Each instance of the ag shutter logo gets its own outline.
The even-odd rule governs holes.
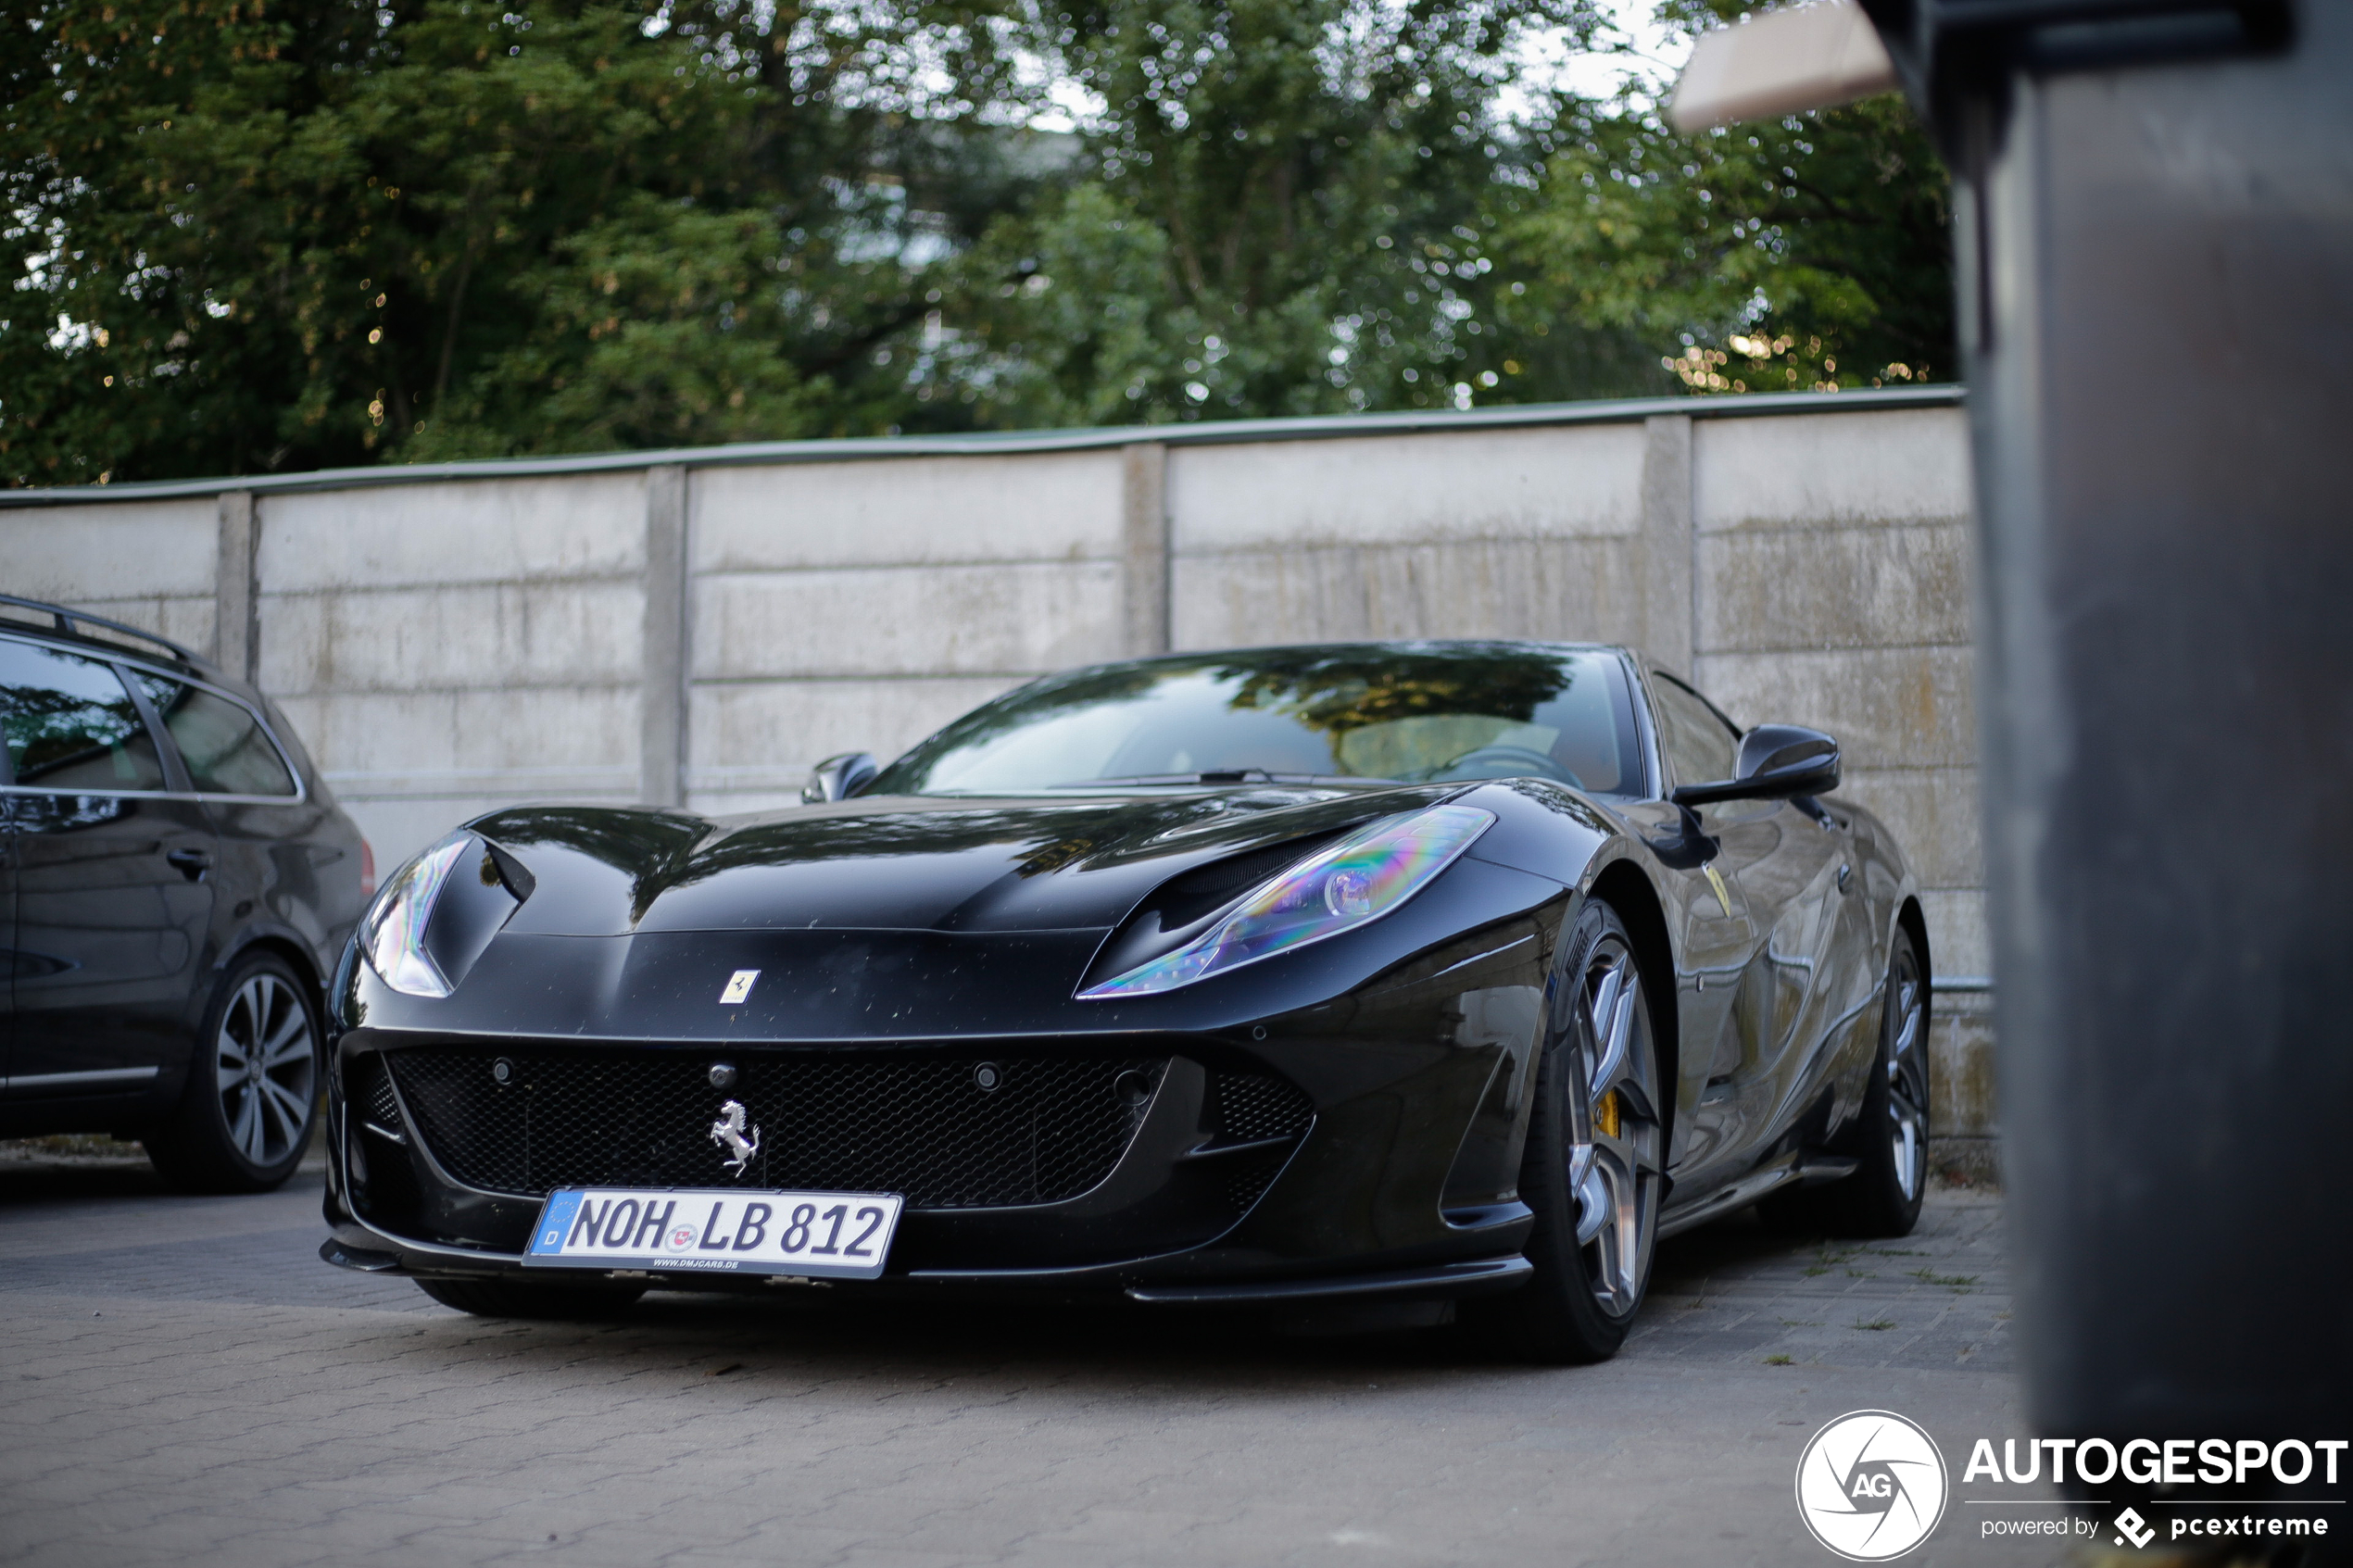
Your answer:
[[[1876,1562],[1901,1557],[1925,1540],[1942,1518],[1948,1497],[1947,1474],[1940,1452],[1925,1430],[1906,1417],[1885,1411],[1857,1411],[1840,1417],[1822,1427],[1809,1442],[1798,1463],[1795,1490],[1800,1514],[1815,1537],[1829,1550],[1850,1561]]]

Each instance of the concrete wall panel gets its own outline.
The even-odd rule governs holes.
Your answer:
[[[1624,640],[1641,625],[1639,566],[1625,540],[1574,539],[1471,541],[1444,545],[1290,549],[1179,556],[1174,564],[1173,638],[1178,648],[1209,648],[1303,640],[1407,637],[1488,636],[1579,640]]]
[[[1936,998],[1930,1037],[1931,1135],[1938,1139],[1950,1137],[1990,1139],[1998,1134],[1993,1022],[1981,996],[1941,996]]]
[[[1716,654],[1700,659],[1699,684],[1741,723],[1788,722],[1820,728],[1838,737],[1847,764],[1859,769],[1975,765],[1972,656],[1963,647],[1922,647],[1772,654]]]
[[[262,684],[271,692],[388,691],[611,682],[635,687],[642,663],[643,598],[635,583],[623,582],[578,583],[529,583],[340,594],[264,595],[260,602]]]
[[[1119,567],[1113,562],[1019,563],[991,567],[920,567],[718,575],[698,578],[693,592],[693,675],[698,680],[761,677],[887,675],[1010,675],[1120,657],[1124,626]]]
[[[707,573],[804,568],[979,561],[1110,558],[1118,554],[1121,521],[1121,458],[1116,450],[1003,458],[950,457],[877,461],[713,469],[697,473],[690,483],[694,571]]]
[[[1168,482],[1173,536],[1178,554],[1275,545],[1282,546],[1628,533],[1639,525],[1643,434],[1639,423],[1186,447],[1172,450]]]
[[[1693,501],[1696,524],[1702,533],[1753,526],[1866,524],[1962,521],[1969,510],[1969,442],[1964,410],[1949,408],[1892,411],[1823,412],[1699,422],[1694,429]]]
[[[1982,882],[1982,867],[1977,771],[1971,768],[1901,770],[1847,770],[1836,799],[1850,800],[1874,812],[1894,832],[1921,884],[1926,887],[1974,887]]]
[[[642,472],[361,488],[268,495],[260,501],[259,581],[271,593],[422,584],[503,583],[535,579],[633,575],[643,569],[646,485]]]
[[[218,502],[208,497],[0,511],[0,593],[82,606],[107,614],[102,605],[212,596],[218,556]]]
[[[340,781],[336,788],[381,793],[411,777],[423,789],[451,788],[440,775],[453,771],[563,773],[566,787],[577,787],[581,770],[627,770],[636,763],[636,692],[628,686],[514,688],[462,691],[316,694],[277,699],[323,770]],[[634,787],[634,782],[608,781],[598,787]],[[517,788],[537,788],[530,780],[516,779]]]
[[[975,678],[766,682],[698,685],[693,692],[689,726],[692,746],[688,789],[712,794],[799,787],[810,766],[825,756],[863,749],[887,761],[951,720],[1022,681],[1018,675]]]
[[[1969,637],[1969,530],[1957,524],[1864,528],[1752,530],[1703,536],[1698,542],[1698,640],[1703,651],[1785,650],[1934,644],[1968,645]]]
[[[1985,976],[1991,972],[1990,942],[1986,925],[1984,895],[1981,888],[1925,890],[1921,894],[1922,911],[1929,930],[1933,972],[1942,975]]]
[[[165,596],[122,598],[74,596],[62,601],[70,608],[82,609],[131,626],[146,629],[200,653],[211,653],[215,633],[217,599],[208,593],[200,597]],[[151,653],[157,651],[150,645],[128,638],[120,640],[126,648]],[[94,634],[114,641],[113,635],[99,629]]]

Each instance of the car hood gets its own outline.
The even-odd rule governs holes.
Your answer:
[[[1261,785],[1229,791],[1172,792],[1049,798],[880,797],[743,817],[711,819],[676,810],[552,806],[506,809],[469,824],[522,862],[536,885],[505,926],[512,934],[611,935],[655,932],[791,930],[1041,931],[1112,927],[1157,884],[1197,865],[1296,839],[1312,840],[1388,813],[1416,809],[1463,790],[1448,786]]]

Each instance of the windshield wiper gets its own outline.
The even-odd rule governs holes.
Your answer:
[[[1046,787],[1057,789],[1086,788],[1108,785],[1143,785],[1179,786],[1241,783],[1255,779],[1273,783],[1275,776],[1264,769],[1252,768],[1188,773],[1112,776],[1057,784]]]
[[[1396,782],[1345,775],[1323,775],[1308,773],[1276,773],[1263,768],[1254,767],[1228,770],[1212,770],[1200,772],[1116,776],[1068,782],[1043,786],[1050,789],[1082,789],[1116,786],[1182,787],[1262,782],[1276,784],[1355,784]]]

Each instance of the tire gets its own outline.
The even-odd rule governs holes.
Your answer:
[[[420,1278],[415,1282],[423,1292],[439,1303],[476,1316],[558,1321],[593,1320],[625,1310],[645,1293],[645,1286],[622,1284],[573,1285],[538,1285],[502,1280]]]
[[[1667,1109],[1645,986],[1627,926],[1606,901],[1589,899],[1564,938],[1555,1017],[1539,1067],[1520,1183],[1520,1196],[1534,1212],[1535,1225],[1525,1251],[1534,1272],[1529,1285],[1504,1295],[1463,1303],[1467,1324],[1505,1354],[1549,1362],[1578,1363],[1605,1360],[1620,1348],[1646,1294],[1662,1200]]]
[[[1782,1228],[1851,1238],[1893,1238],[1909,1235],[1917,1224],[1927,1184],[1927,1148],[1930,1133],[1929,988],[1910,936],[1899,929],[1892,947],[1878,1047],[1860,1111],[1834,1141],[1831,1151],[1857,1159],[1856,1170],[1830,1185],[1791,1193],[1764,1204],[1767,1220]]]
[[[310,986],[286,960],[266,951],[243,956],[224,973],[206,1011],[182,1098],[166,1124],[145,1139],[150,1159],[169,1184],[185,1192],[249,1193],[275,1189],[295,1173],[314,1133],[322,1055],[321,1030]]]

